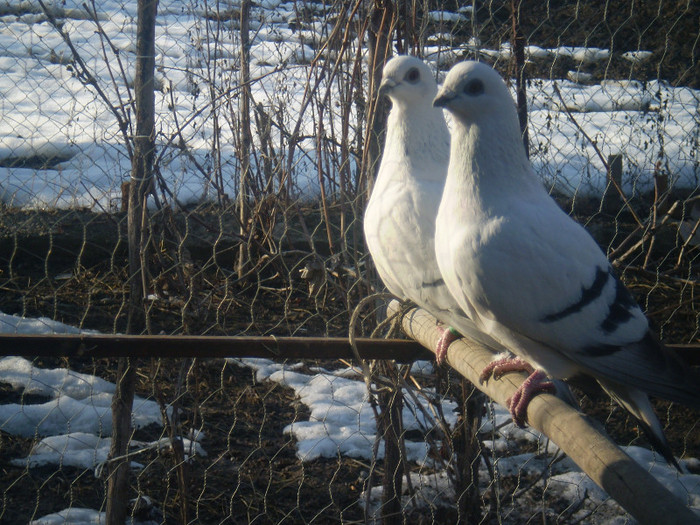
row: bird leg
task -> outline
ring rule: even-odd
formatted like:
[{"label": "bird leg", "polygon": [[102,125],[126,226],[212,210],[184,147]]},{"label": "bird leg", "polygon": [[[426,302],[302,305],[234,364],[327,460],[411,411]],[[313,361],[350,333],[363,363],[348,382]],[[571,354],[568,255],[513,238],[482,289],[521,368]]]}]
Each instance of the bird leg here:
[{"label": "bird leg", "polygon": [[452,327],[443,328],[438,325],[438,330],[442,333],[436,344],[436,361],[438,365],[442,365],[445,362],[448,348],[452,342],[460,338],[462,336]]},{"label": "bird leg", "polygon": [[506,373],[514,371],[524,371],[529,373],[528,377],[521,385],[507,402],[510,413],[515,424],[522,428],[524,425],[527,415],[527,408],[530,402],[535,395],[540,392],[554,393],[556,389],[553,383],[542,370],[535,370],[531,365],[521,358],[509,356],[492,361],[483,369],[480,375],[480,381],[483,382],[490,377],[497,379]]},{"label": "bird leg", "polygon": [[509,410],[515,424],[521,428],[525,426],[525,421],[527,417],[527,408],[530,402],[535,395],[540,392],[545,392],[554,394],[556,390],[554,384],[546,375],[544,371],[535,369],[514,393],[512,397],[507,400]]}]

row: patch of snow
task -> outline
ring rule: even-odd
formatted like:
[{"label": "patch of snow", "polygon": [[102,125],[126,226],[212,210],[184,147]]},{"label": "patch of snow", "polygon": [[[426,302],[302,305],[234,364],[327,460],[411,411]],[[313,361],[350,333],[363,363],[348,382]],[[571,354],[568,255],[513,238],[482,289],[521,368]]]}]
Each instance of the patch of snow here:
[{"label": "patch of snow", "polygon": [[46,369],[36,367],[29,361],[22,357],[10,357],[0,358],[0,376],[5,383],[9,383],[16,391],[22,390],[26,394],[39,395],[54,398],[64,395],[80,400],[86,399],[95,394],[104,393],[113,394],[117,388],[114,384],[96,376],[75,372],[66,368]]},{"label": "patch of snow", "polygon": [[[352,457],[370,459],[376,436],[376,426],[373,412],[369,404],[365,383],[354,370],[329,372],[319,371],[312,375],[295,371],[295,365],[284,365],[265,359],[244,359],[231,361],[256,369],[256,380],[261,381],[267,379],[292,388],[303,403],[309,408],[311,413],[308,421],[296,421],[285,427],[284,431],[294,436],[297,441],[297,456],[305,462],[321,457],[336,457],[340,454]],[[410,398],[405,396],[403,412],[403,419],[406,430],[420,430],[432,428],[431,424],[415,406]],[[426,443],[406,440],[407,458],[421,464],[427,462],[428,448]],[[456,403],[449,401],[443,401],[443,410],[449,424],[454,425],[456,421]],[[380,458],[384,451],[380,446]],[[354,379],[347,378],[350,373]]]},{"label": "patch of snow", "polygon": [[[71,507],[71,508],[47,515],[32,521],[27,525],[106,525],[106,513],[87,508]],[[136,521],[131,518],[127,518],[126,525],[158,525],[158,522],[152,521]]]},{"label": "patch of snow", "polygon": [[648,61],[653,57],[653,52],[649,51],[628,51],[621,55],[624,59],[635,64],[640,64]]},{"label": "patch of snow", "polygon": [[[414,507],[423,508],[427,506],[453,508],[455,495],[453,486],[446,473],[442,472],[431,474],[410,472],[411,485],[415,490],[413,495],[408,494],[407,482],[403,484],[404,492],[401,498],[401,505],[403,509],[408,510]],[[383,486],[375,486],[370,488],[369,505],[367,505],[367,496],[365,491],[361,494],[358,501],[360,506],[365,510],[369,523],[381,523],[380,511],[382,503]]]},{"label": "patch of snow", "polygon": [[579,471],[572,471],[552,476],[547,483],[547,490],[555,493],[559,496],[575,505],[580,503],[587,497],[592,503],[599,504],[608,499],[608,495],[600,488],[585,474]]},{"label": "patch of snow", "polygon": [[[33,468],[49,465],[69,466],[84,469],[97,469],[96,477],[99,477],[101,467],[107,460],[112,440],[108,437],[102,438],[92,433],[80,432],[73,432],[66,434],[45,437],[35,444],[26,458],[14,458],[10,462],[13,466]],[[169,437],[151,442],[132,440],[129,443],[131,457],[136,457],[142,452],[150,450],[169,450],[173,446]],[[199,442],[185,438],[181,438],[186,460],[196,455],[206,457],[207,453]],[[141,469],[144,465],[132,460],[130,464],[133,469]]]},{"label": "patch of snow", "polygon": [[607,49],[603,49],[591,47],[562,46],[551,50],[552,54],[571,58],[578,63],[589,64],[600,62],[609,59],[610,55],[610,51]]},{"label": "patch of snow", "polygon": [[256,2],[257,6],[263,9],[269,10],[277,8],[282,4],[282,0],[256,0]]},{"label": "patch of snow", "polygon": [[[112,438],[101,438],[94,434],[82,432],[74,432],[68,434],[45,437],[32,447],[28,457],[11,459],[10,463],[15,466],[33,468],[49,465],[57,465],[87,469],[94,469],[97,465],[106,461],[108,456]],[[136,469],[143,468],[141,464],[131,461],[131,467]]]},{"label": "patch of snow", "polygon": [[[5,357],[0,360],[0,380],[11,385],[13,389],[22,393],[49,397],[49,401],[34,404],[20,403],[12,403],[0,405],[0,428],[10,434],[31,437],[36,435],[49,436],[74,432],[89,432],[102,436],[111,434],[111,400],[116,388],[114,384],[96,376],[79,373],[64,368],[44,369],[35,366],[29,361],[21,357]],[[156,402],[135,396],[132,423],[137,429],[152,424],[162,425],[162,418],[159,406]]]},{"label": "patch of snow", "polygon": [[441,23],[456,23],[466,21],[467,17],[463,13],[467,11],[461,12],[453,12],[437,10],[435,11],[431,11],[428,13],[428,17],[431,21]]},{"label": "patch of snow", "polygon": [[527,58],[534,59],[546,59],[552,57],[552,51],[548,49],[537,46],[531,45],[525,46],[525,53]]},{"label": "patch of snow", "polygon": [[37,318],[30,318],[14,315],[10,315],[0,312],[0,333],[29,334],[77,334],[81,333],[94,334],[99,332],[92,330],[84,330],[43,317]]},{"label": "patch of snow", "polygon": [[590,73],[578,70],[572,71],[567,71],[567,78],[572,81],[578,83],[588,83],[593,79],[593,75]]}]

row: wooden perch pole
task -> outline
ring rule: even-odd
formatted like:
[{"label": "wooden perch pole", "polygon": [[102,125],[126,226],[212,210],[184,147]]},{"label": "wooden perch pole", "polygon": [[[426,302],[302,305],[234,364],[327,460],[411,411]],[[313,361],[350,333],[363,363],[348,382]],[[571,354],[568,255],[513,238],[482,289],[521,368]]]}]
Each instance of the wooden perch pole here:
[{"label": "wooden perch pole", "polygon": [[[666,489],[649,473],[620,449],[607,435],[596,427],[586,415],[576,410],[553,395],[541,394],[533,399],[528,408],[528,424],[547,436],[565,452],[589,477],[612,497],[631,515],[642,524],[699,524],[700,520],[681,500]],[[484,367],[493,359],[494,353],[478,343],[463,338],[452,343],[448,349],[447,360],[450,365],[481,390],[501,405],[506,406],[506,401],[516,390],[527,376],[523,373],[509,373],[497,380],[491,379],[483,384],[479,383],[479,376]],[[440,336],[436,319],[423,310],[413,309],[404,316],[402,324],[406,333],[434,353],[436,342]],[[390,314],[398,312],[398,304],[393,300],[388,309]]]}]

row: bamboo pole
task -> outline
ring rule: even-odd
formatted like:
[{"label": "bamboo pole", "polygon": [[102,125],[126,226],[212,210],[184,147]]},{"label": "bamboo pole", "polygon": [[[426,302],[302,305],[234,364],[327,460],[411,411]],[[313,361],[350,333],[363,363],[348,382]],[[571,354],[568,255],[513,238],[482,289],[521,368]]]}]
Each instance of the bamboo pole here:
[{"label": "bamboo pole", "polygon": [[[530,402],[527,413],[529,425],[547,436],[555,443],[597,484],[616,500],[625,510],[642,524],[699,524],[700,520],[681,500],[666,489],[649,473],[626,454],[584,414],[576,410],[553,395],[540,394]],[[484,367],[493,359],[494,353],[475,342],[465,339],[461,339],[452,343],[448,349],[447,362],[461,374],[495,401],[503,406],[527,376],[523,373],[509,373],[498,379],[480,383],[479,376]],[[414,309],[404,316],[402,324],[406,333],[434,352],[436,342],[440,336],[436,319],[423,310]],[[389,313],[397,311],[397,302],[389,304]]]}]

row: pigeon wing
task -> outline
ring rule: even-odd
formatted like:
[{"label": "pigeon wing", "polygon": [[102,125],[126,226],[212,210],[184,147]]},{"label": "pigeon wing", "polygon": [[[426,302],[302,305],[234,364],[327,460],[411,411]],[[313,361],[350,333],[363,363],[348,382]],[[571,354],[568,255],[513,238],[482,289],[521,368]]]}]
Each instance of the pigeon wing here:
[{"label": "pigeon wing", "polygon": [[[695,406],[699,406],[698,386],[689,370],[671,353],[664,349],[650,334],[645,316],[624,285],[613,272],[606,257],[585,229],[566,215],[545,193],[545,199],[515,200],[509,203],[508,216],[498,216],[481,225],[482,235],[471,235],[472,249],[463,250],[463,260],[456,262],[463,270],[461,278],[469,288],[465,293],[473,300],[481,318],[487,323],[491,320],[496,333],[500,326],[550,349],[553,357],[558,353],[575,363],[580,370],[622,384],[640,388],[651,394]],[[540,364],[547,369],[545,352]]]},{"label": "pigeon wing", "polygon": [[411,177],[389,185],[373,194],[373,200],[368,207],[365,218],[365,234],[369,248],[380,276],[391,292],[403,299],[409,299],[432,312],[445,308],[447,303],[454,302],[446,289],[435,260],[434,249],[434,218],[426,216],[425,210],[436,210],[442,190],[442,184]]}]

